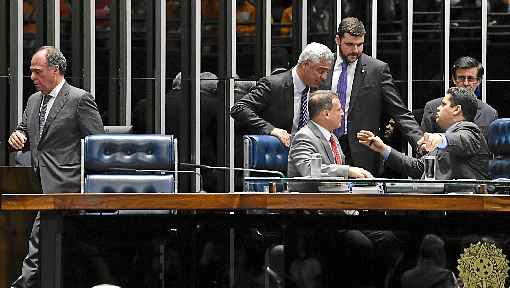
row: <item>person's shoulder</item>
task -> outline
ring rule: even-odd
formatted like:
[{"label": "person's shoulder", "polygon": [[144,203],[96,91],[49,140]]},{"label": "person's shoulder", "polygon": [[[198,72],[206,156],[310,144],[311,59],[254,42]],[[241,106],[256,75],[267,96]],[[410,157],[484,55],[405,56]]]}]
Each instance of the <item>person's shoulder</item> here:
[{"label": "person's shoulder", "polygon": [[482,101],[483,100],[477,99],[479,105],[482,111],[490,111],[492,113],[496,113],[497,111],[497,110],[487,103]]},{"label": "person's shoulder", "polygon": [[388,65],[387,63],[383,61],[368,55],[363,53],[359,59],[358,61],[361,61],[361,64],[368,65],[380,66],[384,66]]},{"label": "person's shoulder", "polygon": [[436,106],[436,107],[440,105],[442,100],[442,97],[434,99],[428,101],[427,103],[426,101],[425,107]]}]

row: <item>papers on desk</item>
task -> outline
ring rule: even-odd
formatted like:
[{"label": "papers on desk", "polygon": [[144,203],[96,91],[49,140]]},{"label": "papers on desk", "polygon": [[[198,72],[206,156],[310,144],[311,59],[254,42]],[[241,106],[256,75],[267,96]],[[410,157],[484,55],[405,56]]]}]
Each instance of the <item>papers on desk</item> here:
[{"label": "papers on desk", "polygon": [[318,188],[319,192],[353,193],[356,194],[382,194],[384,190],[382,184],[367,183],[355,182],[357,183],[347,182],[321,182]]}]

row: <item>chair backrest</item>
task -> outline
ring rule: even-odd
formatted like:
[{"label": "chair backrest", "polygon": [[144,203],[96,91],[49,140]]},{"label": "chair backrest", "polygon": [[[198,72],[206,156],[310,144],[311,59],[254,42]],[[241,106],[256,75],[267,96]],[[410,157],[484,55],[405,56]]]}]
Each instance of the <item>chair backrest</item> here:
[{"label": "chair backrest", "polygon": [[159,135],[155,134],[145,135],[115,134],[97,134],[88,136],[84,139],[82,147],[82,192],[106,193],[110,192],[127,193],[131,192],[136,193],[162,192],[167,193],[177,192],[178,176],[177,140],[171,135]]},{"label": "chair backrest", "polygon": [[510,118],[502,118],[494,121],[490,124],[488,134],[488,143],[490,151],[495,155],[495,159],[491,160],[490,165],[490,171],[492,179],[503,178],[510,178]]},{"label": "chair backrest", "polygon": [[[244,151],[243,164],[243,168],[248,169],[266,170],[277,171],[286,174],[287,170],[288,156],[288,149],[276,137],[269,135],[245,135],[243,139]],[[245,178],[250,176],[250,171],[245,170],[243,174]],[[245,180],[244,191],[254,190],[248,187]],[[262,173],[263,176],[275,176],[275,173],[268,175],[268,173]]]}]

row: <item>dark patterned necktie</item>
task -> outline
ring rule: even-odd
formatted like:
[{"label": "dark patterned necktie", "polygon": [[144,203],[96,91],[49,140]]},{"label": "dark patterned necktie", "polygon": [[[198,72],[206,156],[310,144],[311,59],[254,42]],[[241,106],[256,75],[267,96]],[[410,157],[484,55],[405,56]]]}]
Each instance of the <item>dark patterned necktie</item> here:
[{"label": "dark patterned necktie", "polygon": [[335,158],[335,162],[336,164],[341,165],[342,163],[342,161],[339,150],[338,151],[338,146],[334,138],[336,136],[332,135],[331,134],[330,141],[331,147]]},{"label": "dark patterned necktie", "polygon": [[47,105],[51,97],[51,95],[43,95],[43,98],[39,115],[39,121],[40,135],[41,137],[44,126],[46,118],[46,115]]},{"label": "dark patterned necktie", "polygon": [[307,124],[309,120],[308,101],[308,95],[309,87],[307,86],[302,92],[301,96],[300,115],[298,125],[298,130],[300,129]]},{"label": "dark patterned necktie", "polygon": [[[345,108],[346,102],[347,78],[347,62],[343,61],[341,65],[342,70],[337,84],[337,92],[340,102],[342,108],[344,112],[344,117],[346,117],[346,112]],[[335,129],[334,134],[339,138],[346,133],[345,121],[342,120],[341,126],[339,128]]]}]

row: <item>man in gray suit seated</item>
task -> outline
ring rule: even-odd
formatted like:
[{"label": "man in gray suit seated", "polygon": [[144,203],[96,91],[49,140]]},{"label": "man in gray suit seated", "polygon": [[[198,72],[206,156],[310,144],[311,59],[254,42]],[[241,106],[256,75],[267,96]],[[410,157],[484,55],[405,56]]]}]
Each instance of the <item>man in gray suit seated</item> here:
[{"label": "man in gray suit seated", "polygon": [[[309,115],[311,120],[302,129],[297,132],[293,138],[289,154],[288,163],[288,177],[310,176],[311,158],[312,154],[319,153],[322,158],[322,163],[321,172],[326,173],[330,176],[335,176],[355,178],[363,178],[372,177],[372,174],[364,169],[346,165],[344,155],[341,150],[338,140],[332,131],[340,126],[343,113],[338,97],[335,92],[327,90],[319,90],[311,94],[308,105]],[[317,185],[312,183],[289,183],[289,190],[312,192],[317,192]]]},{"label": "man in gray suit seated", "polygon": [[[436,155],[437,159],[435,178],[439,180],[460,179],[489,179],[489,153],[488,146],[479,127],[473,121],[477,112],[477,101],[472,91],[466,88],[453,87],[447,90],[446,96],[442,98],[441,105],[437,108],[436,121],[439,126],[445,133],[426,133],[418,143],[430,155]],[[382,155],[385,160],[385,165],[388,165],[407,176],[414,178],[420,178],[424,170],[423,160],[406,156],[388,146],[370,131],[361,130],[357,135],[359,142]]]},{"label": "man in gray suit seated", "polygon": [[[478,88],[484,75],[484,69],[481,63],[477,60],[469,56],[465,56],[457,59],[452,67],[451,76],[456,87],[461,87],[469,89],[474,93]],[[498,113],[494,108],[479,99],[477,99],[475,94],[473,94],[477,102],[477,108],[475,116],[472,122],[478,125],[487,140],[488,134],[488,128],[491,123],[498,118]],[[421,127],[424,132],[434,133],[439,132],[445,132],[442,128],[437,125],[435,116],[437,108],[441,105],[441,98],[430,100],[425,104]]]}]

